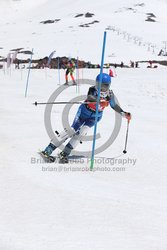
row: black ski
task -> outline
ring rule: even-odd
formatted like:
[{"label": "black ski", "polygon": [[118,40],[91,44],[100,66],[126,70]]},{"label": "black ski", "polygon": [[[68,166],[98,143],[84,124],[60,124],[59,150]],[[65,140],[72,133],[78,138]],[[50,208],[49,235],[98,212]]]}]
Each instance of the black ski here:
[{"label": "black ski", "polygon": [[55,162],[56,158],[57,157],[51,156],[49,156],[43,153],[43,151],[39,151],[38,153],[39,153],[42,158],[43,158],[45,162],[50,163],[51,163]]}]

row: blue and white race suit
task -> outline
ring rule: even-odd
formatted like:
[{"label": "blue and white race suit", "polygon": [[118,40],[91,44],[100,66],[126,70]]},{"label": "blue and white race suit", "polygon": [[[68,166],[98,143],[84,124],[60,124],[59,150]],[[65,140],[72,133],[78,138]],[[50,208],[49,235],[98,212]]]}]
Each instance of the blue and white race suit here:
[{"label": "blue and white race suit", "polygon": [[[75,117],[71,127],[74,128],[75,131],[77,131],[84,125],[90,127],[94,126],[95,125],[96,109],[96,103],[98,95],[98,91],[96,87],[90,87],[87,96],[87,100],[86,98],[85,102],[91,102],[87,104],[81,104],[78,109],[77,113]],[[110,90],[108,90],[105,94],[105,96],[103,93],[103,97],[100,98],[100,101],[98,113],[98,117],[97,121],[99,122],[101,119],[103,115],[103,109],[109,105],[110,105],[111,108],[120,113],[125,111],[120,108],[118,104],[116,104],[114,93]],[[104,104],[105,102],[105,106]]]}]

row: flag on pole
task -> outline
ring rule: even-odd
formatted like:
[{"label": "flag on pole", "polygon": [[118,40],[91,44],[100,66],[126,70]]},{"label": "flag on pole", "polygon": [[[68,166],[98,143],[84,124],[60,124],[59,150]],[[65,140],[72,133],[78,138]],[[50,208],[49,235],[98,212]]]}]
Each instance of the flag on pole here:
[{"label": "flag on pole", "polygon": [[11,60],[11,65],[15,60],[17,56],[18,52],[18,51],[15,51],[15,54],[14,52]]},{"label": "flag on pole", "polygon": [[11,64],[11,53],[8,53],[7,58],[7,68],[9,68]]},{"label": "flag on pole", "polygon": [[28,89],[29,79],[31,66],[33,54],[34,49],[32,47],[31,57],[29,61],[28,73],[26,85],[25,93],[25,97],[27,97],[27,93]]},{"label": "flag on pole", "polygon": [[47,68],[49,66],[52,58],[56,51],[55,49],[49,56],[47,64]]}]

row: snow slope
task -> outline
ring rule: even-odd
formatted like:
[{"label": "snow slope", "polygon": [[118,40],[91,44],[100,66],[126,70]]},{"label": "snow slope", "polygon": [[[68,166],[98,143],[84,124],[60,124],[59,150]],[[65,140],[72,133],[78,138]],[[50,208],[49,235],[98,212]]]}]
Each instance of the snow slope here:
[{"label": "snow slope", "polygon": [[[165,250],[167,246],[166,235],[166,212],[167,208],[166,195],[166,144],[167,136],[166,131],[167,119],[165,115],[167,102],[167,89],[165,80],[166,72],[165,68],[157,69],[121,69],[117,71],[118,76],[113,81],[112,87],[120,102],[122,107],[133,114],[133,119],[130,125],[128,148],[128,154],[118,158],[114,165],[96,162],[95,167],[101,167],[97,172],[86,171],[90,164],[73,162],[66,167],[58,164],[44,164],[36,152],[40,148],[45,147],[49,141],[43,122],[44,106],[35,107],[31,104],[35,101],[46,101],[54,90],[58,87],[57,82],[58,72],[52,71],[44,72],[43,70],[33,71],[30,78],[30,84],[27,99],[24,95],[27,72],[22,71],[22,81],[20,71],[13,71],[11,76],[0,71],[1,91],[1,119],[0,130],[1,142],[0,195],[1,199],[0,230],[1,238],[0,249],[7,250],[54,250],[81,249],[148,250]],[[123,120],[121,130],[114,144],[99,155],[109,157],[118,156],[123,149],[127,122]],[[110,133],[114,122],[113,111],[106,109],[103,120],[97,128],[103,139]],[[52,112],[54,129],[61,128],[61,111],[64,106],[55,106]],[[75,87],[71,87],[68,92],[64,92],[64,99],[69,100],[77,95]],[[98,71],[83,70],[83,76],[94,79]],[[86,94],[87,86],[81,85],[80,94]],[[68,116],[73,117],[77,109],[75,105]],[[84,143],[78,149],[87,149],[90,144]],[[63,80],[63,72],[61,72],[61,80]],[[136,160],[134,165],[131,160]],[[108,171],[104,171],[106,166]]]}]

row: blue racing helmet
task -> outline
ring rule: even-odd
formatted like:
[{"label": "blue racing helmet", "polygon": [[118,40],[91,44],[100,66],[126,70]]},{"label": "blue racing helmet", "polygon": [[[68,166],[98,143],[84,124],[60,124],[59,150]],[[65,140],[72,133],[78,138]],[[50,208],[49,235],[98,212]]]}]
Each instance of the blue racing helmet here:
[{"label": "blue racing helmet", "polygon": [[103,92],[107,91],[110,87],[111,82],[111,78],[108,74],[104,73],[102,73],[102,78],[101,78],[101,74],[98,74],[96,78],[96,86],[97,88],[100,82],[101,79],[101,90]]}]

